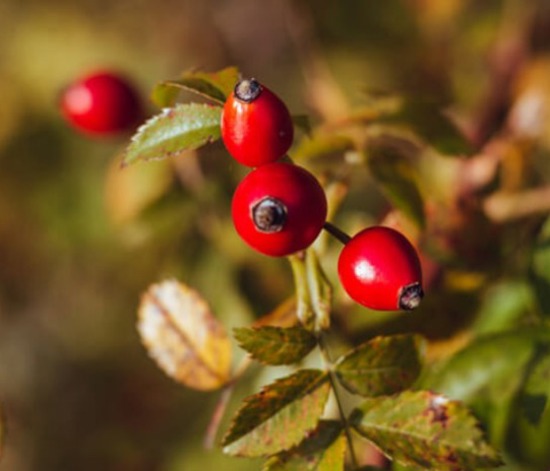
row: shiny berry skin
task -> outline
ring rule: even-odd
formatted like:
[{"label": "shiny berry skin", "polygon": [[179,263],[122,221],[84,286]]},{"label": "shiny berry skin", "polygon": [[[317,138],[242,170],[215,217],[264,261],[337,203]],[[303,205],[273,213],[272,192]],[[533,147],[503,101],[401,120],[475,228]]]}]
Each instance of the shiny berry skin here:
[{"label": "shiny berry skin", "polygon": [[375,226],[363,230],[349,240],[341,251],[338,262],[338,272],[341,283],[347,293],[353,300],[362,305],[375,310],[410,310],[416,308],[420,302],[423,295],[421,266],[416,250],[403,234],[393,229],[381,226]]},{"label": "shiny berry skin", "polygon": [[257,168],[249,173],[241,182],[235,191],[232,202],[232,216],[235,229],[245,242],[258,251],[268,256],[285,256],[307,248],[316,238],[322,229],[327,213],[327,203],[325,193],[315,177],[305,169],[288,163],[274,162]]},{"label": "shiny berry skin", "polygon": [[123,77],[117,73],[106,71],[98,71],[87,75],[76,80],[63,91],[60,104],[63,115],[73,127],[85,133],[97,135],[111,135],[128,130],[137,124],[142,119],[142,106],[139,96],[131,84]]},{"label": "shiny berry skin", "polygon": [[281,99],[267,88],[254,79],[244,79],[237,84],[234,90],[225,103],[222,114],[221,123],[221,136],[226,147],[231,156],[243,165],[257,167],[277,160],[285,155],[292,144],[294,133],[292,118],[286,106]]}]

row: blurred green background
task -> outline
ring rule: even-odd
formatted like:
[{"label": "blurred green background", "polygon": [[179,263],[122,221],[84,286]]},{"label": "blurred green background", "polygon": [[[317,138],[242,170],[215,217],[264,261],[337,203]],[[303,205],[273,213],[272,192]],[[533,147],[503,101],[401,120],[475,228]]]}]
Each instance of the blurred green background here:
[{"label": "blurred green background", "polygon": [[[0,398],[6,419],[7,437],[0,469],[8,471],[52,470],[175,471],[258,469],[258,462],[224,457],[219,450],[205,451],[200,444],[218,395],[192,392],[170,381],[148,358],[134,327],[140,294],[152,283],[171,276],[198,287],[228,327],[245,324],[270,310],[292,293],[291,275],[286,263],[254,254],[235,238],[228,215],[232,190],[244,173],[217,143],[190,157],[143,164],[121,171],[117,164],[130,136],[93,140],[70,129],[58,114],[57,99],[64,86],[80,74],[100,68],[112,68],[129,76],[146,100],[155,83],[195,68],[213,71],[234,64],[246,75],[257,77],[284,98],[293,112],[310,114],[314,123],[340,118],[369,90],[382,89],[432,98],[453,107],[453,111],[477,143],[484,143],[500,122],[498,106],[490,108],[491,99],[500,99],[492,81],[493,73],[506,80],[506,67],[523,70],[517,63],[526,60],[521,26],[533,18],[540,19],[529,38],[530,51],[546,53],[549,16],[545,2],[440,0],[340,1],[222,0],[113,0],[2,0],[0,6]],[[372,222],[380,216],[384,203],[378,192],[366,203],[362,185],[351,192],[346,208],[349,221]],[[455,170],[452,166],[442,169],[444,175]],[[486,118],[480,109],[495,113]]]}]

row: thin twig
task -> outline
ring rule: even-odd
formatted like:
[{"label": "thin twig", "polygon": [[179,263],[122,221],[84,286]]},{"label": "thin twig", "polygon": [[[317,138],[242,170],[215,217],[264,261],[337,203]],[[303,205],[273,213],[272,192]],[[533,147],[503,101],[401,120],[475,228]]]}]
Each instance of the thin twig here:
[{"label": "thin twig", "polygon": [[340,417],[344,430],[352,462],[354,469],[359,469],[359,467],[353,443],[353,438],[350,431],[349,422],[346,415],[338,389],[338,383],[333,370],[333,363],[323,337],[320,331],[317,335],[317,341],[326,370],[328,373],[330,383],[337,405]]},{"label": "thin twig", "polygon": [[328,221],[324,223],[323,229],[324,229],[338,240],[344,245],[348,243],[351,239],[351,237],[343,231]]}]

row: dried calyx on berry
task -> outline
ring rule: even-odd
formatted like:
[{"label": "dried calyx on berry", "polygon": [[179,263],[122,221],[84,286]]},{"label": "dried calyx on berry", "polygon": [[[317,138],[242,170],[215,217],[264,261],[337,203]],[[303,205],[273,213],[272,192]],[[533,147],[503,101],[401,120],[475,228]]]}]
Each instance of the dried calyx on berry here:
[{"label": "dried calyx on berry", "polygon": [[221,121],[221,133],[222,139],[230,155],[241,164],[252,167],[256,167],[276,161],[286,154],[293,142],[294,130],[292,119],[288,109],[282,100],[266,87],[254,79],[243,79],[238,83],[224,104]]},{"label": "dried calyx on berry", "polygon": [[285,256],[305,249],[316,239],[324,224],[327,212],[327,203],[324,191],[315,177],[304,168],[288,163],[276,162],[261,166],[249,173],[238,186],[234,194],[232,204],[232,219],[237,232],[246,243],[261,253],[272,256]]},{"label": "dried calyx on berry", "polygon": [[418,307],[423,297],[421,264],[416,250],[403,234],[389,227],[375,226],[363,230],[351,238],[342,231],[331,224],[326,222],[324,228],[344,244],[338,260],[338,272],[340,280],[344,289],[353,300],[366,307],[377,310],[411,310]]},{"label": "dried calyx on berry", "polygon": [[282,230],[287,219],[287,209],[283,202],[274,197],[266,197],[252,207],[252,219],[257,229],[262,232],[268,233],[277,232]]},{"label": "dried calyx on berry", "polygon": [[263,88],[259,82],[256,79],[252,78],[250,79],[244,79],[237,83],[234,89],[234,93],[236,97],[243,102],[250,103],[257,99],[261,93]]}]

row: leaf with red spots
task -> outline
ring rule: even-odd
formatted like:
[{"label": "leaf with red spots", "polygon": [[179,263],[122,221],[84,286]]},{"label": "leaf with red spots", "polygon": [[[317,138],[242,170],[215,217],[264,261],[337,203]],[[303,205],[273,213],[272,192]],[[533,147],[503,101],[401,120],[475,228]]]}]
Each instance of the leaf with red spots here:
[{"label": "leaf with red spots", "polygon": [[224,328],[212,314],[208,305],[198,293],[185,285],[173,280],[167,280],[149,287],[142,297],[139,309],[138,331],[150,356],[165,373],[177,381],[191,388],[199,390],[209,390],[218,389],[229,382],[231,370],[231,344]]},{"label": "leaf with red spots", "polygon": [[176,79],[163,81],[154,87],[151,98],[158,106],[163,107],[172,106],[175,104],[177,97],[181,91],[187,91],[201,96],[218,103],[223,104],[228,96],[233,90],[239,79],[239,70],[235,67],[228,67],[216,72],[211,72],[193,71],[184,73],[182,76]]},{"label": "leaf with red spots", "polygon": [[166,108],[159,114],[145,122],[137,131],[126,150],[122,165],[127,165],[135,162],[159,159],[175,156],[187,150],[193,150],[220,138],[221,107],[202,104],[192,103],[190,104],[179,104],[172,108]]},{"label": "leaf with red spots", "polygon": [[249,328],[240,328],[234,329],[234,336],[244,350],[248,351],[253,358],[266,364],[275,365],[290,364],[295,363],[303,359],[316,345],[316,339],[314,335],[300,325],[287,328],[269,326]]},{"label": "leaf with red spots", "polygon": [[252,457],[272,455],[291,448],[299,444],[307,433],[315,428],[324,410],[330,388],[327,374],[319,370],[305,369],[280,379],[273,383],[264,387],[260,392],[245,399],[243,404],[237,412],[229,429],[222,442],[226,454]]},{"label": "leaf with red spots", "polygon": [[337,361],[336,368],[336,374],[342,385],[351,392],[357,394],[368,397],[396,393],[409,387],[417,378],[420,372],[422,343],[419,337],[411,335],[396,335],[385,337],[378,337],[361,345]]},{"label": "leaf with red spots", "polygon": [[367,399],[353,412],[350,420],[354,428],[362,435],[373,442],[388,456],[394,460],[405,465],[419,467],[423,469],[437,469],[443,471],[451,471],[495,467],[501,464],[498,453],[487,443],[477,421],[466,406],[462,403],[428,391],[407,391],[397,395]]},{"label": "leaf with red spots", "polygon": [[313,431],[296,447],[271,458],[265,464],[263,471],[344,471],[346,444],[345,438],[342,434],[342,427],[340,422],[324,420],[319,422],[317,428]]}]

